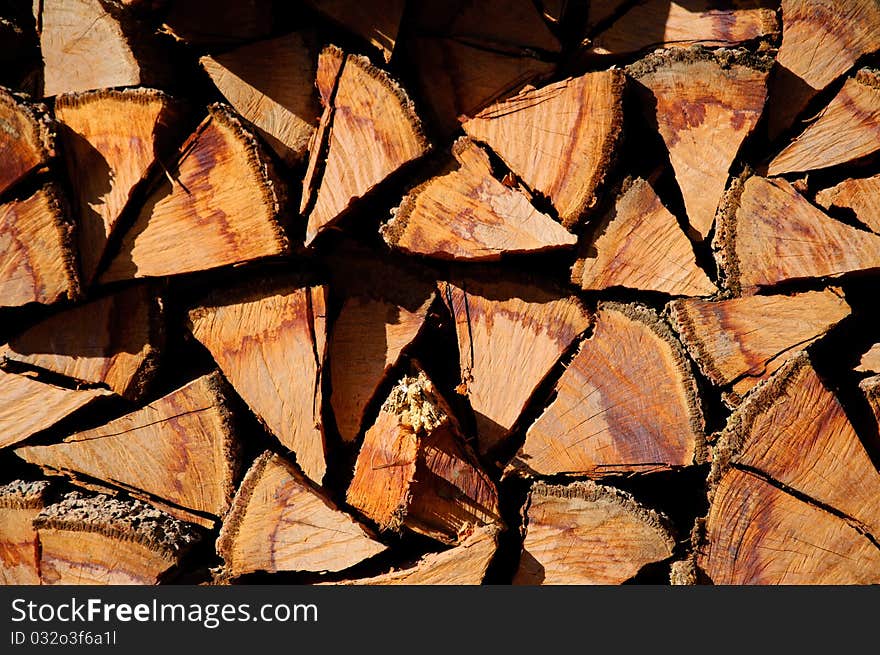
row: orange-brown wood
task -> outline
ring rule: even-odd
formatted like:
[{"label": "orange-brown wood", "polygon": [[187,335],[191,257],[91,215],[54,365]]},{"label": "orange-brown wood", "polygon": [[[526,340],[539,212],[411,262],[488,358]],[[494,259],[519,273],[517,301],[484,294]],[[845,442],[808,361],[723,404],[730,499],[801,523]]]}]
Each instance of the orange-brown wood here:
[{"label": "orange-brown wood", "polygon": [[849,315],[850,307],[836,289],[791,295],[751,296],[714,302],[692,299],[677,300],[668,305],[667,312],[682,342],[707,378],[724,391],[724,399],[734,406],[757,384],[771,375],[792,357],[796,355]]},{"label": "orange-brown wood", "polygon": [[441,295],[454,319],[458,343],[462,384],[460,389],[468,398],[475,413],[480,453],[486,453],[505,440],[538,386],[561,357],[592,323],[592,316],[576,297],[556,295],[537,286],[513,281],[486,282],[478,280],[462,280],[455,283],[442,283]]},{"label": "orange-brown wood", "polygon": [[[73,434],[57,444],[20,446],[15,453],[29,462],[76,477],[81,475],[189,510],[218,517],[223,515],[231,502],[238,465],[238,444],[234,437],[222,379],[217,373],[198,379],[140,409],[93,429]],[[199,523],[210,524],[212,519],[201,519]]]},{"label": "orange-brown wood", "polygon": [[480,468],[465,442],[460,428],[449,407],[424,373],[415,367],[412,375],[405,375],[391,391],[374,423],[366,432],[347,494],[347,502],[375,522],[382,530],[399,531],[404,527],[447,543],[457,543],[476,526],[499,523],[498,497],[494,484]]},{"label": "orange-brown wood", "polygon": [[322,408],[322,376],[326,351],[326,289],[322,286],[310,286],[299,280],[264,282],[218,293],[206,300],[203,306],[189,312],[189,322],[192,333],[210,352],[232,385],[266,427],[288,448],[296,454],[297,462],[309,478],[320,484],[326,470]]},{"label": "orange-brown wood", "polygon": [[217,550],[225,562],[226,575],[236,576],[257,571],[341,571],[385,550],[385,546],[374,539],[369,530],[333,505],[329,499],[280,456],[265,451],[254,463],[246,475],[236,495],[232,509],[224,521],[217,544]]},{"label": "orange-brown wood", "polygon": [[0,162],[0,194],[35,170],[43,169],[55,154],[54,137],[54,126],[47,115],[45,107],[27,102],[24,98],[0,86]]},{"label": "orange-brown wood", "polygon": [[861,381],[859,385],[869,404],[878,423],[878,427],[880,427],[880,375],[875,375]]},{"label": "orange-brown wood", "polygon": [[575,245],[577,238],[551,218],[535,209],[525,195],[504,185],[494,177],[488,155],[477,145],[464,137],[453,144],[452,153],[457,163],[451,166],[451,171],[433,178],[412,190],[403,200],[391,220],[382,227],[382,235],[389,245],[405,252],[443,259],[470,260],[497,260],[504,254],[537,252]]},{"label": "orange-brown wood", "polygon": [[735,292],[752,293],[760,287],[771,287],[785,281],[825,277],[836,277],[850,272],[871,270],[880,267],[880,236],[848,225],[831,218],[799,194],[792,184],[779,178],[769,179],[753,176],[737,180],[726,195],[713,244],[726,286]]},{"label": "orange-brown wood", "polygon": [[99,398],[111,393],[102,389],[87,389],[77,390],[59,387],[41,382],[26,374],[17,374],[0,371],[0,448],[4,448],[20,442],[50,427]]},{"label": "orange-brown wood", "polygon": [[144,394],[157,371],[164,335],[162,304],[147,285],[138,285],[55,314],[24,331],[0,348],[0,365],[10,362],[63,375],[74,381],[104,385],[117,394],[136,401]]},{"label": "orange-brown wood", "polygon": [[515,470],[538,475],[574,474],[595,477],[625,473],[636,473],[701,463],[706,460],[704,424],[693,373],[682,349],[668,326],[653,312],[642,305],[600,304],[593,333],[584,341],[556,384],[551,402],[527,431],[525,441],[510,466]]},{"label": "orange-brown wood", "polygon": [[120,250],[99,280],[105,283],[125,279],[171,275],[203,270],[286,253],[290,247],[277,217],[285,195],[255,137],[244,128],[240,120],[224,105],[211,105],[208,116],[182,147],[175,163],[168,167],[168,179],[163,178],[154,189],[123,239]]},{"label": "orange-brown wood", "polygon": [[593,207],[597,201],[596,192],[608,172],[622,125],[622,92],[624,84],[623,74],[616,69],[567,79],[538,89],[527,89],[511,99],[490,106],[463,124],[464,131],[473,139],[487,144],[532,191],[548,197],[557,211],[562,224],[570,228],[580,221],[585,210]]},{"label": "orange-brown wood", "polygon": [[39,557],[40,549],[36,531],[32,524],[33,520],[45,506],[49,487],[46,481],[32,481],[16,480],[0,487],[0,566],[0,585],[40,585],[39,570]]},{"label": "orange-brown wood", "polygon": [[708,296],[717,292],[717,288],[695,261],[693,246],[679,226],[676,219],[663,204],[648,181],[639,178],[626,181],[616,198],[614,205],[596,225],[591,238],[583,243],[579,257],[572,269],[572,282],[586,291],[620,287],[686,296]]},{"label": "orange-brown wood", "polygon": [[45,184],[34,194],[24,200],[12,200],[0,205],[0,252],[4,253],[0,267],[0,307],[20,306],[33,302],[49,304],[66,299],[77,299],[80,293],[79,279],[73,242],[73,227],[56,188]]},{"label": "orange-brown wood", "polygon": [[810,122],[806,129],[771,161],[768,168],[768,175],[778,175],[816,170],[847,163],[880,150],[880,73],[872,69],[861,69],[854,78],[848,79],[838,93],[814,120]]},{"label": "orange-brown wood", "polygon": [[386,62],[390,61],[397,39],[398,32],[405,7],[405,0],[379,0],[379,2],[365,3],[358,0],[307,0],[310,4],[336,22],[369,42],[382,53]]},{"label": "orange-brown wood", "polygon": [[880,374],[880,342],[872,346],[867,352],[862,355],[859,365],[856,368],[857,371]]},{"label": "orange-brown wood", "polygon": [[526,534],[519,566],[513,582],[520,585],[557,584],[619,584],[636,575],[642,567],[671,557],[675,541],[663,517],[639,504],[629,495],[614,488],[583,481],[565,485],[533,484],[524,513]]},{"label": "orange-brown wood", "polygon": [[151,585],[160,583],[172,577],[182,558],[202,537],[193,526],[178,520],[140,501],[123,501],[103,495],[87,496],[73,491],[61,501],[44,509],[34,520],[40,543],[40,578],[43,585]]},{"label": "orange-brown wood", "polygon": [[316,70],[316,58],[309,50],[302,35],[293,33],[281,37],[249,44],[219,55],[201,57],[200,62],[218,89],[235,109],[252,124],[269,145],[283,160],[292,165],[305,158],[320,112],[314,85]]},{"label": "orange-brown wood", "polygon": [[655,122],[667,147],[678,185],[681,190],[690,225],[701,240],[705,239],[712,227],[716,211],[727,183],[730,168],[743,142],[752,132],[762,113],[766,98],[767,62],[745,54],[719,55],[700,49],[675,49],[645,58],[630,67],[629,72],[648,92],[644,94],[643,105],[650,121]]},{"label": "orange-brown wood", "polygon": [[856,218],[875,233],[880,233],[880,174],[871,177],[846,179],[834,186],[819,191],[816,195],[816,203],[828,210],[851,210]]},{"label": "orange-brown wood", "polygon": [[[342,53],[331,45],[321,53],[321,59],[330,60],[325,74],[319,61],[319,88],[333,88],[329,94],[321,90],[324,113],[322,121],[326,128],[318,131],[310,152],[312,174],[307,174],[300,211],[308,215],[306,243],[311,243],[318,234],[332,224],[358,199],[364,196],[404,165],[425,155],[430,147],[424,135],[413,105],[402,88],[386,73],[373,66],[366,57]],[[316,160],[324,164],[319,183],[315,177]]]},{"label": "orange-brown wood", "polygon": [[150,89],[127,89],[122,90],[100,90],[86,93],[66,94],[56,98],[55,113],[63,128],[61,132],[65,158],[75,197],[74,205],[77,211],[77,233],[83,281],[89,283],[96,273],[109,239],[136,186],[172,154],[181,130],[182,108],[163,92]]}]

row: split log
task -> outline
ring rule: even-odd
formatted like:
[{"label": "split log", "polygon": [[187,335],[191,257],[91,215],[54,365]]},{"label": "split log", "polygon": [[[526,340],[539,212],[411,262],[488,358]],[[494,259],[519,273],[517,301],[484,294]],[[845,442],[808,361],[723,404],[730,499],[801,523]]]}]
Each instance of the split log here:
[{"label": "split log", "polygon": [[395,46],[406,3],[406,0],[382,0],[378,2],[366,3],[359,0],[307,0],[309,4],[328,17],[345,28],[363,38],[380,51],[386,62],[390,62]]},{"label": "split log", "polygon": [[127,279],[171,275],[204,270],[287,253],[290,246],[277,217],[283,202],[283,191],[257,141],[228,108],[222,105],[211,105],[208,116],[182,147],[175,163],[167,169],[171,179],[165,179],[154,189],[123,239],[119,253],[99,279],[104,283]]},{"label": "split log", "polygon": [[854,78],[848,79],[826,108],[807,126],[805,130],[770,162],[767,173],[771,176],[812,171],[850,162],[880,150],[880,71],[865,68],[859,71]]},{"label": "split log", "polygon": [[173,2],[163,25],[163,30],[179,41],[195,46],[214,48],[239,44],[267,37],[273,30],[273,21],[272,0],[194,0],[178,0]]},{"label": "split log", "polygon": [[880,342],[872,346],[867,353],[863,355],[856,369],[857,371],[878,374],[880,374]]},{"label": "split log", "polygon": [[0,160],[3,164],[0,168],[0,194],[33,172],[47,167],[49,161],[55,154],[55,128],[44,106],[27,102],[25,98],[0,87],[0,133]]},{"label": "split log", "polygon": [[563,355],[592,324],[593,317],[575,296],[560,297],[535,286],[507,280],[490,283],[473,280],[462,282],[441,284],[441,294],[455,322],[459,351],[462,382],[460,391],[466,394],[475,413],[480,454],[485,454],[503,442],[510,433],[536,389]]},{"label": "split log", "polygon": [[326,470],[324,431],[321,417],[322,401],[322,376],[326,352],[326,289],[322,286],[309,286],[301,280],[290,279],[284,283],[263,281],[216,294],[188,314],[192,335],[207,348],[232,385],[270,432],[276,435],[281,443],[295,453],[297,462],[309,478],[320,484]]},{"label": "split log", "polygon": [[0,525],[4,526],[0,534],[0,585],[40,585],[39,570],[39,557],[40,549],[36,531],[32,524],[33,520],[45,506],[49,485],[44,481],[29,481],[17,480],[0,487]]},{"label": "split log", "polygon": [[238,469],[238,445],[232,430],[232,417],[227,407],[222,378],[217,373],[199,378],[140,409],[95,428],[74,434],[56,444],[18,447],[15,452],[28,462],[39,465],[49,472],[59,472],[76,478],[81,475],[128,491],[147,500],[167,503],[166,511],[203,525],[212,526],[213,518],[222,516],[230,505]]},{"label": "split log", "polygon": [[373,577],[348,581],[343,584],[352,585],[478,585],[482,584],[489,566],[496,552],[498,531],[497,526],[488,526],[477,529],[458,546],[439,553],[430,553],[411,566],[395,570]]},{"label": "split log", "polygon": [[735,407],[755,385],[769,377],[788,361],[824,335],[850,313],[850,307],[837,291],[832,289],[797,294],[790,296],[751,296],[714,302],[698,300],[677,300],[667,306],[668,315],[682,342],[705,376],[714,384],[722,389],[724,401]]},{"label": "split log", "polygon": [[164,338],[162,303],[146,285],[138,285],[53,315],[31,327],[12,339],[8,345],[0,347],[0,366],[9,362],[59,374],[76,382],[105,386],[115,393],[132,400],[137,400],[144,394],[155,375]]},{"label": "split log", "polygon": [[347,502],[372,520],[384,531],[400,532],[404,527],[446,543],[457,543],[476,526],[500,523],[497,492],[493,483],[480,468],[475,457],[467,446],[459,425],[448,405],[425,374],[413,365],[413,375],[405,375],[391,391],[372,427],[367,430],[347,495]]},{"label": "split log", "polygon": [[806,502],[750,472],[734,468],[721,478],[713,493],[714,497],[706,524],[706,544],[698,552],[698,564],[715,584],[736,585],[775,584],[819,584],[830,585],[853,584],[877,584],[880,580],[880,548],[838,516],[810,502]]},{"label": "split log", "polygon": [[46,507],[34,520],[40,544],[40,583],[47,585],[88,585],[129,584],[150,585],[163,582],[173,575],[182,558],[201,538],[200,533],[193,527],[139,501],[123,501],[103,495],[87,496],[72,491],[59,503]]},{"label": "split log", "polygon": [[539,483],[533,485],[524,512],[526,533],[519,568],[512,582],[522,585],[553,584],[619,584],[633,577],[645,566],[671,557],[675,541],[664,517],[638,504],[632,496],[614,488],[583,481],[565,485],[550,485]]},{"label": "split log", "polygon": [[41,0],[35,3],[36,20],[40,30],[40,44],[44,67],[44,80],[43,95],[47,97],[63,94],[116,87],[154,85],[166,76],[163,66],[163,58],[152,39],[151,30],[137,20],[130,9],[123,3],[110,0]]},{"label": "split log", "polygon": [[179,144],[175,142],[181,129],[182,108],[165,94],[153,89],[128,89],[124,90],[103,90],[86,93],[60,95],[55,102],[55,114],[63,126],[62,136],[65,157],[78,209],[78,240],[83,281],[86,285],[94,278],[108,242],[135,188],[161,165]]},{"label": "split log", "polygon": [[687,296],[709,296],[717,292],[717,288],[695,262],[693,246],[679,226],[677,220],[663,204],[648,181],[639,178],[626,181],[617,196],[613,208],[596,224],[591,239],[583,244],[580,256],[572,269],[571,282],[585,290],[600,290],[617,287]]},{"label": "split log", "polygon": [[790,126],[814,96],[851,68],[862,56],[880,50],[880,8],[874,0],[825,0],[821,3],[810,0],[782,0],[782,43],[777,56],[778,67],[772,87],[768,116],[769,133],[773,138]]},{"label": "split log", "polygon": [[731,166],[743,142],[753,131],[762,113],[766,98],[766,83],[770,62],[743,51],[719,51],[714,53],[700,49],[674,49],[647,57],[629,68],[629,74],[648,90],[644,98],[648,119],[656,125],[667,147],[678,185],[681,190],[690,225],[701,240],[706,238],[712,227],[716,211],[727,183]]},{"label": "split log", "polygon": [[848,273],[877,269],[880,265],[880,235],[857,229],[831,218],[800,195],[790,183],[780,178],[769,179],[754,176],[736,180],[723,201],[713,245],[725,285],[734,292],[754,293],[758,289],[793,280],[830,277],[835,278]]},{"label": "split log", "polygon": [[548,216],[536,210],[525,195],[506,186],[494,178],[489,157],[479,146],[463,137],[453,144],[452,153],[457,163],[450,172],[433,178],[413,189],[395,211],[393,219],[382,227],[382,236],[389,245],[405,252],[443,259],[470,260],[497,260],[504,254],[538,252],[575,245],[577,238]]},{"label": "split log", "polygon": [[508,100],[492,105],[464,123],[463,128],[472,139],[487,144],[526,185],[531,191],[547,197],[556,209],[563,225],[570,228],[578,223],[586,210],[595,206],[597,189],[604,180],[610,167],[614,149],[622,128],[622,96],[624,77],[619,70],[610,70],[566,79],[539,89],[529,89]]},{"label": "split log", "polygon": [[249,44],[223,54],[201,57],[200,62],[218,89],[235,109],[252,124],[273,150],[290,166],[304,159],[320,113],[313,83],[317,65],[301,34],[292,33],[281,37]]},{"label": "split log", "polygon": [[816,194],[816,203],[828,210],[850,210],[855,214],[855,218],[874,232],[880,234],[880,174],[872,177],[847,179],[832,187],[821,190]]},{"label": "split log", "polygon": [[75,390],[44,383],[24,374],[17,374],[0,371],[0,448],[11,446],[53,426],[58,422],[101,397],[111,395],[108,391],[101,389],[89,389]]},{"label": "split log", "polygon": [[[321,125],[312,143],[309,167],[304,185],[301,212],[307,216],[306,245],[310,244],[319,233],[334,223],[358,199],[366,195],[393,173],[406,164],[425,155],[430,147],[422,131],[421,124],[412,104],[402,88],[386,73],[376,68],[364,57],[345,53],[331,45],[321,53],[318,69],[318,86],[324,108]],[[323,171],[318,170],[319,160],[323,165]]]},{"label": "split log", "polygon": [[590,49],[597,54],[609,54],[622,55],[660,47],[686,47],[694,45],[711,46],[732,46],[756,39],[771,39],[778,36],[778,25],[773,3],[767,0],[736,0],[724,8],[711,0],[640,0],[608,28],[592,40]]},{"label": "split log", "polygon": [[511,465],[511,469],[533,475],[585,475],[591,477],[646,472],[703,463],[707,458],[703,419],[696,382],[683,350],[670,329],[652,310],[641,305],[600,304],[592,336],[584,341],[554,388],[553,400],[527,431],[525,441]]},{"label": "split log", "polygon": [[47,184],[28,198],[0,204],[0,249],[4,254],[3,264],[0,268],[0,307],[20,306],[33,302],[51,304],[64,299],[75,300],[81,295],[73,239],[73,225],[66,212],[66,206],[55,187]]},{"label": "split log", "polygon": [[839,401],[818,376],[805,352],[784,366],[752,393],[731,417],[717,444],[711,480],[716,482],[730,466],[757,474],[843,517],[862,531],[874,535],[880,534],[880,475]]},{"label": "split log", "polygon": [[331,288],[344,299],[339,314],[333,324],[329,348],[330,376],[332,391],[330,400],[338,430],[344,442],[354,442],[361,433],[367,408],[388,374],[423,331],[429,311],[436,299],[436,284],[395,266],[384,266],[374,260],[355,254],[353,258],[341,253],[345,260],[334,267],[338,274],[349,272],[348,280],[334,279]]},{"label": "split log", "polygon": [[254,463],[245,476],[228,515],[225,519],[217,543],[217,551],[225,561],[226,573],[233,576],[259,571],[341,571],[385,550],[385,546],[374,539],[369,531],[347,514],[339,510],[291,465],[278,455],[265,451]]}]

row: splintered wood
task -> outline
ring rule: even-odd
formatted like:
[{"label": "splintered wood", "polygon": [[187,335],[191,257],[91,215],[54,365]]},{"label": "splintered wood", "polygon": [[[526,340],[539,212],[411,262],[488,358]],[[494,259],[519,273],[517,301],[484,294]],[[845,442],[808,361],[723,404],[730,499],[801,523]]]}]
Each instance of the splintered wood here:
[{"label": "splintered wood", "polygon": [[480,147],[463,138],[453,145],[453,153],[458,165],[451,172],[428,181],[407,195],[391,221],[382,227],[382,234],[388,244],[405,252],[443,259],[482,260],[499,259],[502,254],[537,252],[575,245],[577,238],[548,216],[535,209],[524,194],[506,186],[494,178],[488,156]]},{"label": "splintered wood", "polygon": [[268,282],[227,292],[208,300],[204,306],[192,310],[189,315],[190,328],[194,337],[206,346],[234,388],[271,432],[276,435],[281,443],[295,453],[297,462],[309,478],[320,484],[326,469],[323,428],[320,410],[322,403],[322,374],[326,350],[326,292],[324,287],[303,285],[292,282],[282,286]]},{"label": "splintered wood", "polygon": [[27,103],[24,99],[0,87],[0,161],[4,162],[0,169],[0,194],[29,174],[47,165],[54,153],[54,129],[44,107]]},{"label": "splintered wood", "polygon": [[449,407],[422,371],[416,370],[414,376],[406,376],[392,389],[372,427],[367,430],[355,467],[354,476],[347,493],[347,502],[365,514],[383,530],[398,531],[405,527],[447,543],[454,543],[474,527],[499,522],[497,492],[493,483],[477,464]]},{"label": "splintered wood", "polygon": [[291,465],[278,455],[266,452],[257,459],[242,481],[229,514],[224,521],[217,546],[219,554],[223,557],[228,574],[236,576],[257,571],[342,571],[385,550],[385,546],[376,540],[368,530],[348,515],[338,509]]},{"label": "splintered wood", "polygon": [[670,330],[652,310],[635,305],[604,304],[600,307],[592,335],[584,341],[556,385],[552,402],[527,431],[525,442],[513,462],[513,468],[539,475],[576,474],[594,477],[684,466],[705,461],[706,452],[702,413],[698,404],[696,383],[683,351]]},{"label": "splintered wood", "polygon": [[526,535],[518,569],[513,580],[514,584],[528,585],[571,584],[619,584],[635,576],[644,566],[670,558],[673,552],[674,540],[664,517],[640,505],[629,495],[616,489],[585,481],[564,485],[537,483],[531,489],[524,516]]}]

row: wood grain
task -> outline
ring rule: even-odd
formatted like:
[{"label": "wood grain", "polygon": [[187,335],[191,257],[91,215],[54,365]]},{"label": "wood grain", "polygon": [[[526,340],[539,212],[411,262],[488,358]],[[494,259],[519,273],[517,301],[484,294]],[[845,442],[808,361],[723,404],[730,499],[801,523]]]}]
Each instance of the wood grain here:
[{"label": "wood grain", "polygon": [[880,174],[871,177],[846,179],[836,185],[819,191],[816,195],[816,203],[828,210],[850,210],[854,213],[855,217],[875,233],[880,233]]},{"label": "wood grain", "polygon": [[46,505],[49,486],[46,481],[32,481],[17,480],[0,486],[0,524],[3,528],[0,532],[0,585],[40,585],[39,568],[40,549],[37,533],[32,524],[33,520]]},{"label": "wood grain", "polygon": [[44,106],[30,103],[23,97],[0,87],[0,161],[4,162],[0,170],[0,195],[33,171],[44,168],[55,154],[55,129]]}]

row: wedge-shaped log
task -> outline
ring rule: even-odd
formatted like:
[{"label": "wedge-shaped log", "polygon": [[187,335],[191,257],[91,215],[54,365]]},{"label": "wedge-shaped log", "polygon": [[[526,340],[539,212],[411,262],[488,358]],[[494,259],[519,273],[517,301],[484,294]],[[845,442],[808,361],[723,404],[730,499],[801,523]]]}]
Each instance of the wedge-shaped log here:
[{"label": "wedge-shaped log", "polygon": [[880,342],[872,346],[861,358],[859,365],[856,368],[857,371],[880,374]]},{"label": "wedge-shaped log", "polygon": [[778,26],[773,3],[769,0],[736,0],[725,7],[708,0],[641,0],[591,42],[591,50],[600,54],[626,54],[657,47],[685,47],[693,45],[714,46],[731,46],[756,39],[777,36]]},{"label": "wedge-shaped log", "polygon": [[728,181],[730,168],[743,142],[752,132],[762,113],[766,98],[766,85],[769,63],[740,51],[724,51],[719,55],[700,49],[675,49],[647,57],[630,67],[629,74],[648,90],[643,105],[650,121],[654,121],[667,147],[678,185],[681,190],[690,225],[701,240],[705,239],[712,227],[716,211]]},{"label": "wedge-shaped log", "polygon": [[103,0],[43,0],[34,3],[36,22],[40,29],[40,47],[44,64],[44,96],[116,87],[151,85],[164,76],[161,57],[148,27],[135,19],[126,3]]},{"label": "wedge-shaped log", "polygon": [[217,551],[225,559],[226,575],[236,576],[257,571],[338,571],[346,569],[387,549],[365,527],[337,508],[290,464],[276,454],[264,452],[254,463],[245,476],[235,498],[232,509],[224,521],[217,544]]},{"label": "wedge-shaped log", "polygon": [[449,407],[424,373],[414,366],[413,375],[405,375],[391,391],[374,423],[367,431],[356,463],[354,476],[347,492],[347,502],[375,522],[382,530],[399,531],[404,527],[447,543],[457,543],[476,526],[499,523],[498,497],[494,484],[480,468],[476,458],[465,443],[461,430]]},{"label": "wedge-shaped log", "polygon": [[201,540],[200,532],[193,526],[178,520],[143,502],[118,500],[102,494],[86,496],[78,492],[71,492],[60,502],[46,507],[34,520],[40,544],[40,578],[43,585],[151,585],[163,582],[171,577],[188,551]]},{"label": "wedge-shaped log", "polygon": [[697,563],[716,585],[797,584],[877,584],[880,580],[880,548],[838,516],[794,496],[754,474],[734,468],[723,476],[713,492],[713,498],[705,530],[706,544],[699,548]]},{"label": "wedge-shaped log", "polygon": [[65,159],[75,195],[74,205],[78,212],[77,233],[83,279],[87,285],[95,275],[109,239],[136,186],[155,170],[159,162],[165,162],[179,144],[175,142],[181,132],[182,108],[165,93],[151,89],[124,89],[60,95],[55,101],[55,114],[64,127],[61,133]]},{"label": "wedge-shaped log", "polygon": [[782,42],[777,57],[779,69],[774,80],[768,112],[768,123],[772,137],[789,127],[814,96],[851,68],[862,56],[880,50],[880,8],[874,0],[782,0]]},{"label": "wedge-shaped log", "polygon": [[44,168],[55,154],[55,128],[44,106],[30,103],[23,98],[0,86],[0,124],[4,125],[0,133],[0,194],[33,171]]},{"label": "wedge-shaped log", "polygon": [[284,161],[292,165],[306,157],[309,141],[314,133],[320,111],[313,83],[316,71],[316,63],[302,36],[296,32],[281,37],[249,44],[219,55],[201,57],[200,62],[224,97],[243,117],[253,124],[258,132]]},{"label": "wedge-shaped log", "polygon": [[366,40],[382,53],[386,62],[390,61],[394,50],[406,2],[402,0],[381,0],[369,4],[356,0],[307,0],[311,5],[331,19]]},{"label": "wedge-shaped log", "polygon": [[778,175],[816,170],[850,162],[880,150],[880,72],[872,69],[862,69],[852,78],[847,80],[838,93],[816,119],[811,122],[804,131],[769,163],[768,175]]},{"label": "wedge-shaped log", "polygon": [[4,448],[20,442],[35,434],[53,426],[61,420],[99,398],[110,395],[110,392],[102,389],[89,389],[75,390],[44,383],[24,374],[17,374],[0,371],[0,448]]},{"label": "wedge-shaped log", "polygon": [[850,307],[836,290],[825,290],[785,296],[751,296],[714,302],[692,299],[677,300],[668,305],[667,312],[682,342],[705,376],[713,383],[722,388],[725,402],[735,406],[754,386],[771,375],[790,359],[826,333],[850,314]]},{"label": "wedge-shaped log", "polygon": [[670,329],[653,311],[643,306],[607,303],[600,305],[592,335],[584,341],[556,384],[552,401],[526,433],[526,440],[510,466],[525,473],[542,475],[573,474],[595,477],[679,467],[704,462],[707,456],[702,412],[699,404],[696,382],[683,350]]},{"label": "wedge-shaped log", "polygon": [[39,544],[36,531],[32,524],[33,520],[45,506],[49,485],[44,481],[32,481],[16,480],[0,487],[0,524],[3,528],[0,532],[0,585],[40,585],[39,568]]},{"label": "wedge-shaped log", "polygon": [[332,224],[358,199],[364,196],[404,165],[426,154],[430,147],[422,131],[421,124],[412,104],[401,87],[384,72],[376,68],[363,56],[346,54],[334,46],[329,46],[320,54],[317,83],[324,110],[320,125],[312,144],[300,211],[308,216],[306,244],[311,243],[318,234]]},{"label": "wedge-shaped log", "polygon": [[871,177],[847,179],[832,187],[821,190],[816,194],[816,202],[827,210],[850,210],[854,213],[855,217],[875,233],[880,233],[880,174]]},{"label": "wedge-shaped log", "polygon": [[831,218],[800,195],[790,183],[779,178],[769,179],[754,176],[735,181],[726,195],[713,244],[726,286],[734,292],[754,293],[760,287],[771,287],[785,281],[827,277],[838,277],[847,273],[880,269],[880,235],[858,229]]},{"label": "wedge-shaped log", "polygon": [[0,250],[3,254],[3,263],[0,267],[0,307],[21,306],[32,302],[51,304],[64,299],[76,299],[81,295],[73,239],[73,228],[57,190],[52,185],[45,185],[33,195],[23,200],[13,200],[0,205]]},{"label": "wedge-shaped log", "polygon": [[234,290],[215,293],[200,307],[189,312],[190,332],[209,350],[228,380],[257,416],[284,446],[296,453],[297,462],[308,477],[320,484],[326,470],[323,423],[321,419],[322,397],[322,373],[326,351],[326,289],[322,286],[310,286],[299,279],[247,285]]},{"label": "wedge-shaped log", "polygon": [[784,366],[750,395],[732,416],[719,438],[713,462],[712,479],[719,479],[729,465],[755,472],[845,517],[852,523],[872,535],[880,534],[880,474],[837,398],[822,381],[814,369],[807,354],[803,353]]},{"label": "wedge-shaped log", "polygon": [[580,256],[572,269],[572,282],[585,290],[600,290],[619,287],[686,296],[707,296],[718,292],[716,287],[696,264],[693,246],[679,226],[677,220],[666,208],[649,183],[640,177],[624,184],[617,196],[613,207],[597,224],[591,240],[584,243]]},{"label": "wedge-shaped log", "polygon": [[[60,472],[74,476],[84,475],[111,486],[120,487],[149,499],[155,497],[171,505],[203,515],[222,516],[231,503],[238,466],[238,446],[232,432],[231,416],[227,408],[222,378],[216,373],[199,378],[142,408],[97,428],[74,434],[56,444],[18,447],[15,452],[22,458],[51,472]],[[211,519],[194,516],[191,520],[210,525]]]},{"label": "wedge-shaped log", "polygon": [[11,339],[8,345],[0,347],[0,364],[10,362],[63,375],[74,381],[104,385],[115,393],[132,400],[138,400],[147,389],[157,370],[159,356],[164,340],[162,301],[145,285],[137,285],[50,316]]},{"label": "wedge-shaped log", "polygon": [[378,576],[348,581],[342,584],[355,585],[478,585],[483,582],[488,568],[497,550],[498,527],[494,526],[486,526],[477,529],[458,546],[439,553],[427,554],[411,566],[393,570]]},{"label": "wedge-shaped log", "polygon": [[512,582],[522,585],[553,584],[619,584],[636,575],[643,566],[671,558],[675,541],[664,517],[640,505],[628,493],[583,480],[567,485],[533,484],[525,509],[526,533],[519,568]]},{"label": "wedge-shaped log", "polygon": [[168,179],[162,177],[122,240],[120,251],[100,278],[104,283],[125,279],[172,275],[210,269],[289,252],[289,244],[277,217],[283,200],[283,191],[254,135],[247,131],[229,108],[223,105],[211,105],[208,116],[181,148],[176,162],[168,168]]},{"label": "wedge-shaped log", "polygon": [[443,259],[470,260],[497,260],[504,254],[536,252],[567,247],[576,244],[576,237],[551,218],[535,209],[525,195],[495,180],[488,156],[479,146],[465,138],[455,141],[452,152],[457,162],[452,171],[431,179],[411,191],[396,210],[392,220],[383,226],[382,235],[388,244],[405,252]]},{"label": "wedge-shaped log", "polygon": [[480,453],[487,453],[503,442],[519,418],[537,387],[580,335],[592,325],[592,316],[576,297],[556,295],[533,285],[511,281],[488,282],[473,280],[442,284],[441,294],[455,322],[462,378],[461,391],[467,395],[475,413]]},{"label": "wedge-shaped log", "polygon": [[538,89],[527,89],[511,99],[490,106],[463,124],[464,130],[472,139],[487,144],[530,189],[550,199],[565,227],[572,227],[580,221],[584,212],[597,203],[596,191],[608,172],[622,125],[622,93],[625,78],[620,70],[610,70],[567,79]]}]

